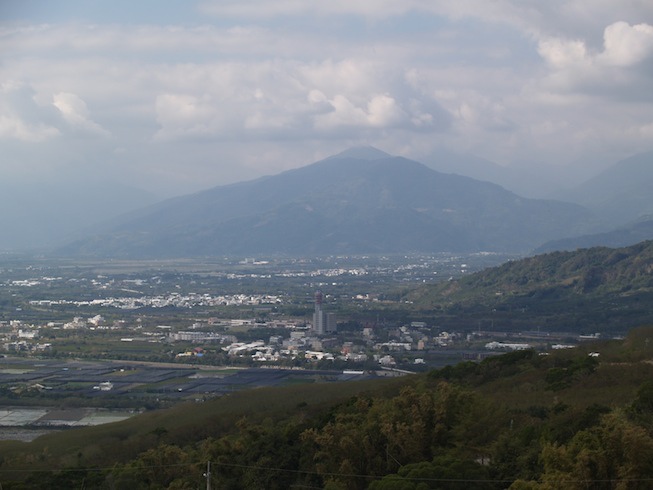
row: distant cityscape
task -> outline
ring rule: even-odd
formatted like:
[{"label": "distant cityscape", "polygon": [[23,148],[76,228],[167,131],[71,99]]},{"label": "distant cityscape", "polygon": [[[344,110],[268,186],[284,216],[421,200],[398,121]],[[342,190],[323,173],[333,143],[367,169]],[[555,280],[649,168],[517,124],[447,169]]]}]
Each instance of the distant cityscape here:
[{"label": "distant cityscape", "polygon": [[[65,397],[98,401],[112,407],[161,407],[184,400],[203,400],[248,387],[286,383],[362,379],[383,376],[401,376],[468,361],[476,362],[501,353],[533,348],[542,356],[559,349],[568,349],[600,335],[557,328],[540,328],[526,320],[520,328],[502,323],[500,314],[491,310],[467,316],[434,311],[422,313],[395,291],[409,284],[447,283],[507,259],[499,254],[436,254],[389,256],[345,256],[305,259],[263,258],[156,262],[74,263],[67,261],[8,261],[0,266],[0,351],[5,366],[0,373],[7,397],[36,397],[45,407]],[[82,412],[76,423],[82,423],[88,412]],[[39,424],[48,424],[48,420],[33,419]],[[135,370],[130,362],[144,367]]]}]

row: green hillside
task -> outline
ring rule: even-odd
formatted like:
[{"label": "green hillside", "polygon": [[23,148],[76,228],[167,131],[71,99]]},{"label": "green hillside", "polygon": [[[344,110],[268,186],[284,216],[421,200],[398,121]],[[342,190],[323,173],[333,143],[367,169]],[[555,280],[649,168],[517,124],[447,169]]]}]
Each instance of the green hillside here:
[{"label": "green hillside", "polygon": [[405,299],[418,309],[440,311],[484,318],[491,317],[501,324],[521,328],[530,325],[565,330],[599,332],[625,332],[629,329],[653,321],[653,241],[646,241],[629,247],[617,248],[598,247],[567,252],[553,252],[510,262],[459,279],[418,288],[407,293]]},{"label": "green hillside", "polygon": [[299,386],[242,392],[201,404],[186,405],[105,426],[73,430],[42,437],[30,443],[4,443],[0,445],[2,488],[128,488],[132,489],[199,488],[207,484],[203,475],[210,461],[212,489],[260,488],[399,489],[457,488],[466,489],[649,488],[653,472],[653,327],[633,330],[626,339],[600,342],[543,355],[527,349],[473,363],[465,363],[424,374],[373,382]]}]

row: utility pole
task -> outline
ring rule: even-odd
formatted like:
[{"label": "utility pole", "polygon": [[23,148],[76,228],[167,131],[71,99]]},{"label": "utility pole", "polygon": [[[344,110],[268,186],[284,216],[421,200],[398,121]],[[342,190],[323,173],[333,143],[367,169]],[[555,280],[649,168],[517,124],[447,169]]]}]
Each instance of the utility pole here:
[{"label": "utility pole", "polygon": [[208,461],[207,464],[207,470],[205,474],[206,480],[206,488],[207,490],[211,490],[211,476],[210,465],[210,461]]}]

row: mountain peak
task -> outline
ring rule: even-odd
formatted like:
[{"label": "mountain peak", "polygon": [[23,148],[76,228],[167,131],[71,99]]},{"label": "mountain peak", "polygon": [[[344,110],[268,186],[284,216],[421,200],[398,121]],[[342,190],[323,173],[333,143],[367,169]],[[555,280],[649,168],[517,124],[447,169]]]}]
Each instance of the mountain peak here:
[{"label": "mountain peak", "polygon": [[344,159],[346,158],[371,161],[393,157],[389,154],[371,146],[354,146],[337,154],[327,158],[327,159]]},{"label": "mountain peak", "polygon": [[350,149],[334,157],[273,176],[211,189],[200,193],[165,201],[102,232],[62,248],[59,252],[68,255],[143,257],[179,257],[264,254],[311,255],[427,252],[507,251],[524,252],[544,242],[570,235],[590,220],[588,214],[579,205],[522,199],[496,185],[454,175],[442,174],[412,160],[391,156],[373,147]]}]

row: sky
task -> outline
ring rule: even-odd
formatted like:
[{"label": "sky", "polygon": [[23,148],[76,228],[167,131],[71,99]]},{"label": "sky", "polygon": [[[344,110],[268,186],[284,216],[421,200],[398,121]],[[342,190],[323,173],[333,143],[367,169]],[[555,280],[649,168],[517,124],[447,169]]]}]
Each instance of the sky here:
[{"label": "sky", "polygon": [[164,196],[183,194],[303,166],[353,146],[372,145],[389,153],[423,161],[441,150],[475,155],[505,166],[535,166],[557,172],[575,165],[603,165],[653,148],[653,1],[647,0],[277,0],[0,0],[0,178],[3,183],[94,178],[127,184]]}]

